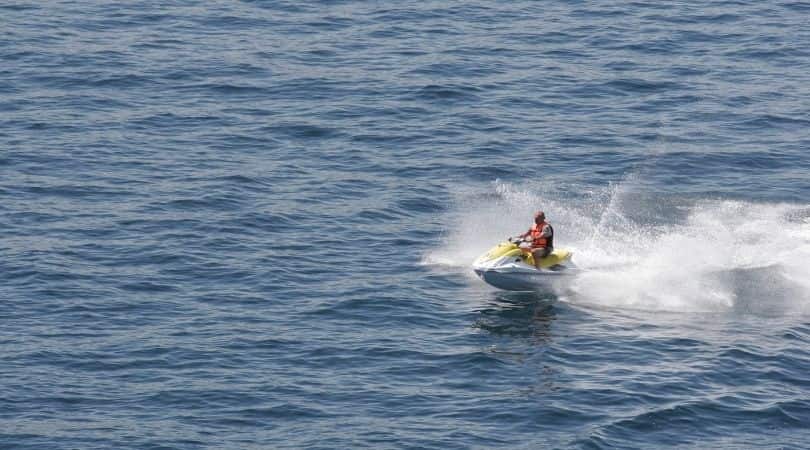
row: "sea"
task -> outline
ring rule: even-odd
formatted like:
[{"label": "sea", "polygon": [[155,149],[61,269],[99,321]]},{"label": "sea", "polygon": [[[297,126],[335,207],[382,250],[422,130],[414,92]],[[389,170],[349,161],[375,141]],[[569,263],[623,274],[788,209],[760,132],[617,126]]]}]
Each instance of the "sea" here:
[{"label": "sea", "polygon": [[[810,2],[789,0],[617,1],[127,0],[0,1],[0,449],[810,449]],[[571,250],[579,272],[561,286],[529,292],[500,291],[479,280],[470,268],[475,257],[529,227],[536,210],[543,210],[556,231],[555,246]]]}]

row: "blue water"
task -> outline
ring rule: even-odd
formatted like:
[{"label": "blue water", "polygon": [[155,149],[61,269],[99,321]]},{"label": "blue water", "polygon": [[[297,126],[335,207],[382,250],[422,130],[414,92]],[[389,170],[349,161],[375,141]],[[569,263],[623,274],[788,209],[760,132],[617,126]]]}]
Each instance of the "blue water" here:
[{"label": "blue water", "polygon": [[[521,448],[810,448],[810,31],[808,2],[508,2],[234,1],[106,2],[84,0],[4,3],[0,13],[0,449]],[[562,289],[525,293],[500,292],[476,279],[468,267],[476,256],[509,235],[526,230],[536,209],[544,209],[557,230],[556,245],[572,249],[582,273]]]}]

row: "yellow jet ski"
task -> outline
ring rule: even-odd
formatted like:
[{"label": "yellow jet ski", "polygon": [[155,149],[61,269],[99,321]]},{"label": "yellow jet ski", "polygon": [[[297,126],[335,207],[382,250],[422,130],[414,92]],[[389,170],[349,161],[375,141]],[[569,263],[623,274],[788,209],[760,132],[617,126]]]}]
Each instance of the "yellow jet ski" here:
[{"label": "yellow jet ski", "polygon": [[573,252],[563,249],[556,249],[540,261],[539,270],[535,264],[535,260],[530,251],[530,242],[519,237],[498,244],[473,262],[473,270],[485,282],[499,289],[518,291],[532,291],[551,287],[565,276],[576,273],[576,268],[571,261]]}]

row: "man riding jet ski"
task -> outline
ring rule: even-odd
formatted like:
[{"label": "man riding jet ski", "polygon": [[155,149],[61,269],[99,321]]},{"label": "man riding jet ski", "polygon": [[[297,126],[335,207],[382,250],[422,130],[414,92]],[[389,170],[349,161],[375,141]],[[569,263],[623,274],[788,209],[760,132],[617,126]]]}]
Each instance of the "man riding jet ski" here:
[{"label": "man riding jet ski", "polygon": [[552,226],[545,221],[545,215],[543,211],[537,211],[534,217],[534,225],[525,233],[519,236],[523,241],[531,239],[530,252],[534,258],[535,266],[540,270],[540,261],[549,255],[553,250],[554,231]]},{"label": "man riding jet ski", "polygon": [[500,289],[521,291],[549,287],[559,280],[561,276],[572,274],[575,269],[571,262],[572,252],[565,250],[557,250],[553,249],[554,232],[553,227],[547,222],[543,211],[538,211],[535,215],[535,223],[528,231],[496,246],[480,257],[473,264],[474,271],[485,282]]}]

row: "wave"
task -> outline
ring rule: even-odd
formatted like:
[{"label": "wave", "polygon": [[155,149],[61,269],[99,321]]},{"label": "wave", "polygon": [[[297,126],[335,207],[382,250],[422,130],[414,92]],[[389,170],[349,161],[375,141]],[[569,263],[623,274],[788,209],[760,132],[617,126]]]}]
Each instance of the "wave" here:
[{"label": "wave", "polygon": [[525,231],[531,224],[532,213],[539,208],[545,210],[556,231],[555,246],[573,249],[575,263],[583,270],[559,297],[566,301],[607,306],[670,311],[734,311],[783,314],[787,311],[810,312],[810,230],[810,205],[782,203],[760,203],[712,198],[688,198],[671,195],[652,195],[641,192],[633,175],[601,189],[584,190],[580,187],[559,185],[525,187],[499,181],[485,187],[460,189],[455,195],[452,210],[446,215],[447,229],[441,244],[424,256],[423,263],[461,269],[466,273],[474,258],[506,237]]}]

